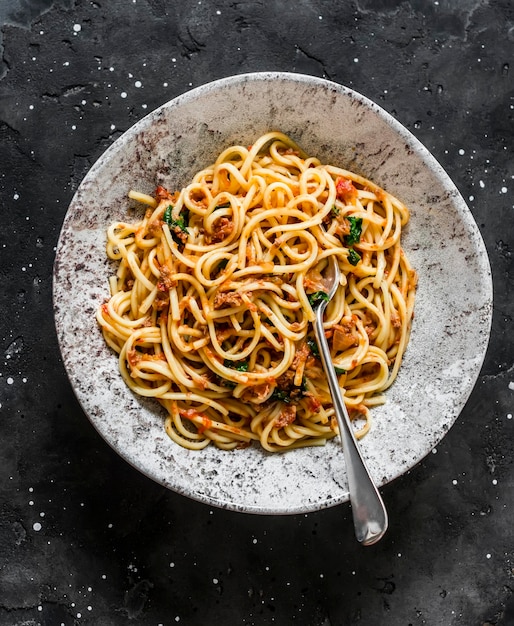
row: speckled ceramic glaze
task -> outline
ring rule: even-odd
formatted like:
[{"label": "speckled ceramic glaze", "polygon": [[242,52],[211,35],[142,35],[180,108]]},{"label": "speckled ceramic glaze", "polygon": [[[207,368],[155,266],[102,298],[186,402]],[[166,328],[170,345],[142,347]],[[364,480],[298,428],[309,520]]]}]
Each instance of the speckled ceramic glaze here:
[{"label": "speckled ceramic glaze", "polygon": [[157,402],[132,396],[119,375],[116,355],[106,346],[95,321],[95,309],[108,297],[108,277],[114,269],[105,257],[105,230],[112,220],[135,219],[126,197],[130,188],[152,193],[158,183],[175,190],[187,182],[197,170],[213,162],[217,154],[231,144],[248,145],[268,130],[280,130],[292,136],[311,156],[363,174],[406,202],[412,214],[403,245],[420,276],[411,341],[397,381],[387,393],[387,404],[372,410],[373,426],[360,445],[374,479],[382,486],[419,462],[444,436],[461,411],[475,383],[485,354],[491,324],[492,290],[489,262],[479,231],[468,208],[450,179],[430,154],[407,130],[373,102],[342,86],[314,77],[283,73],[258,73],[230,77],[195,89],[158,108],[121,136],[94,165],[77,191],[66,216],[58,246],[54,270],[54,308],[59,341],[67,372],[81,405],[101,435],[128,462],[164,486],[208,504],[241,511],[268,514],[308,512],[348,500],[344,458],[337,440],[322,447],[270,455],[257,447],[227,453],[212,447],[198,453],[180,448],[168,438],[163,429],[163,413]]}]

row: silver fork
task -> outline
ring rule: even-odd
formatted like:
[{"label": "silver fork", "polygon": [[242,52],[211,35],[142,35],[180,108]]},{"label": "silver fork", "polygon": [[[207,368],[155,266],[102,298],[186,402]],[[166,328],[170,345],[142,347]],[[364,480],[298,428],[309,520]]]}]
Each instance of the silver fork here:
[{"label": "silver fork", "polygon": [[328,264],[324,271],[324,278],[330,285],[327,299],[320,300],[315,309],[316,316],[314,330],[322,362],[327,378],[339,429],[347,471],[350,497],[355,532],[357,540],[364,545],[371,545],[379,541],[386,532],[388,525],[388,518],[384,503],[373,480],[367,468],[358,446],[338,382],[337,375],[331,358],[329,346],[323,329],[323,315],[328,303],[334,296],[340,282],[340,272],[337,260],[333,255],[328,257]]}]

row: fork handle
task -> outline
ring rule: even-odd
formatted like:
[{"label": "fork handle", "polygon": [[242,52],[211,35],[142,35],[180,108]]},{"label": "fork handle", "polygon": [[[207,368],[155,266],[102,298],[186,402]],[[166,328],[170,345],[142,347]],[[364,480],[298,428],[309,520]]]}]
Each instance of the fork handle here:
[{"label": "fork handle", "polygon": [[330,353],[329,345],[325,336],[323,325],[323,314],[327,303],[323,303],[317,308],[314,329],[322,362],[327,378],[341,437],[348,478],[349,490],[355,533],[358,541],[364,545],[371,545],[380,540],[387,530],[388,518],[384,503],[372,479],[362,456],[353,432],[353,428],[346,408]]}]

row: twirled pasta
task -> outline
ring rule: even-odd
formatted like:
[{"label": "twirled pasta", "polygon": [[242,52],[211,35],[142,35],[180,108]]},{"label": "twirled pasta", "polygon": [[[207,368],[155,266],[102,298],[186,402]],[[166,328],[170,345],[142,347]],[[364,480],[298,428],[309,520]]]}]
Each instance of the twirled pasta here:
[{"label": "twirled pasta", "polygon": [[409,338],[417,277],[401,247],[401,233],[410,216],[402,202],[359,175],[309,157],[288,137],[278,131],[262,135],[251,147],[231,146],[221,153],[214,164],[196,174],[190,184],[175,193],[158,186],[155,197],[131,191],[129,197],[148,206],[143,218],[136,223],[114,222],[107,231],[107,255],[119,263],[117,274],[110,279],[111,298],[97,309],[97,319],[108,345],[119,354],[119,369],[127,385],[134,393],[155,398],[167,409],[166,431],[174,441],[190,449],[202,449],[211,442],[223,449],[245,447],[256,440],[269,452],[323,443],[337,434],[337,424],[312,329],[314,302],[327,291],[319,268],[329,255],[336,256],[343,276],[336,295],[327,308],[324,326],[349,412],[356,423],[356,437],[362,437],[370,427],[370,407],[384,402],[383,392],[395,381]]}]

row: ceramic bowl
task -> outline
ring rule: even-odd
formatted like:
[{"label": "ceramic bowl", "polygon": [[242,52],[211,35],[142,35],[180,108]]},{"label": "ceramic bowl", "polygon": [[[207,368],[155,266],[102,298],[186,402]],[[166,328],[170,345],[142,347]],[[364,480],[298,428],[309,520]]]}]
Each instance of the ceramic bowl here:
[{"label": "ceramic bowl", "polygon": [[492,295],[490,268],[486,251],[474,219],[454,184],[429,152],[402,125],[372,101],[343,86],[312,76],[269,72],[233,76],[191,90],[150,113],[121,136],[94,165],[81,184],[67,212],[57,249],[54,271],[54,306],[58,338],[67,373],[81,406],[102,437],[130,464],[157,482],[177,492],[207,504],[239,511],[266,514],[288,514],[313,511],[349,500],[344,458],[337,439],[320,448],[308,448],[272,455],[257,447],[228,452],[211,447],[199,452],[183,449],[168,439],[163,427],[163,412],[157,402],[131,395],[119,375],[116,356],[105,344],[95,320],[95,309],[108,297],[108,275],[113,271],[105,255],[105,230],[112,221],[129,219],[127,192],[133,188],[150,194],[159,183],[174,190],[187,183],[195,172],[213,162],[217,154],[231,144],[249,145],[268,130],[279,130],[293,137],[308,154],[366,176],[402,200],[411,209],[411,220],[403,238],[404,247],[419,276],[412,337],[397,380],[388,392],[386,405],[372,409],[373,426],[360,445],[372,476],[382,486],[416,465],[442,439],[463,408],[476,381],[486,351],[491,323]]}]

